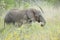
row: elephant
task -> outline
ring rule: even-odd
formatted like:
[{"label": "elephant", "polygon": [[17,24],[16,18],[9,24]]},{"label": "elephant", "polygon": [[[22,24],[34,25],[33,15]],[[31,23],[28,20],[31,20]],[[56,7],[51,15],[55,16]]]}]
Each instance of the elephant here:
[{"label": "elephant", "polygon": [[15,25],[16,22],[20,24],[20,26],[25,23],[37,22],[42,24],[40,25],[43,26],[46,24],[46,21],[42,15],[41,11],[37,10],[38,9],[29,8],[27,9],[21,9],[23,10],[17,9],[13,9],[9,10],[5,16],[4,21],[4,27],[6,22],[6,24],[14,23],[13,24]]}]

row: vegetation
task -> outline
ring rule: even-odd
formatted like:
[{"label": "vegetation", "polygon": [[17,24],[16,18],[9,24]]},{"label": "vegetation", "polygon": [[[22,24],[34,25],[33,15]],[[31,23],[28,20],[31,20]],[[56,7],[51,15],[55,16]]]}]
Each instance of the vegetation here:
[{"label": "vegetation", "polygon": [[[0,40],[60,40],[60,13],[59,15],[60,11],[60,5],[59,6],[60,0],[0,0]],[[41,27],[39,23],[35,22],[37,23],[28,24],[24,24],[20,27],[15,27],[14,25],[10,24],[11,25],[6,25],[5,30],[4,27],[4,17],[7,11],[13,8],[23,9],[31,7],[33,6],[34,9],[35,6],[41,6],[45,14],[44,13],[44,17],[46,20],[46,25],[43,27]],[[54,8],[55,6],[56,8]],[[59,8],[57,8],[58,6]],[[36,7],[36,8],[37,8],[38,7]]]}]

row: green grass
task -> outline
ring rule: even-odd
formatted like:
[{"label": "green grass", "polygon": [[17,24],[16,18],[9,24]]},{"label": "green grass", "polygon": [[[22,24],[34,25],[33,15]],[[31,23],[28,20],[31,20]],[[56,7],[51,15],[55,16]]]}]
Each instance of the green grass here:
[{"label": "green grass", "polygon": [[[29,24],[25,24],[20,27],[15,27],[15,26],[11,24],[12,25],[6,25],[5,29],[2,28],[4,28],[4,24],[3,19],[4,21],[3,17],[0,17],[0,40],[60,40],[60,15],[56,13],[57,15],[56,16],[51,18],[51,20],[48,16],[49,15],[45,15],[47,16],[46,24],[44,27],[41,27],[39,23],[35,22],[37,23],[32,23],[31,25]],[[48,10],[45,10],[45,11],[49,13],[46,14],[51,13],[49,12],[53,13],[52,11],[54,10],[51,11],[51,10],[46,11]],[[46,9],[46,7],[44,8]],[[48,9],[48,8],[47,7],[47,9]]]},{"label": "green grass", "polygon": [[[43,27],[41,27],[39,23],[35,22],[37,23],[32,23],[31,25],[27,24],[23,25],[20,27],[14,27],[14,25],[10,24],[12,25],[6,25],[6,28],[5,29],[0,31],[0,36],[1,34],[0,39],[3,40],[60,40],[60,21],[56,19],[57,20],[52,20],[48,19],[46,25]],[[0,24],[0,25],[1,28],[4,29],[2,28],[3,24],[1,24],[2,22]],[[4,20],[2,19],[0,20],[0,21]]]}]

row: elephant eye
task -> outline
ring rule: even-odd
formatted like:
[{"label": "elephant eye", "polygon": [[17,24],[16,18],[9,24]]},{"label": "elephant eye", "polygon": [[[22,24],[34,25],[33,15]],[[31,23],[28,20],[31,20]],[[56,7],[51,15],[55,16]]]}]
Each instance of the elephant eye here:
[{"label": "elephant eye", "polygon": [[32,22],[32,20],[28,21],[31,22]]}]

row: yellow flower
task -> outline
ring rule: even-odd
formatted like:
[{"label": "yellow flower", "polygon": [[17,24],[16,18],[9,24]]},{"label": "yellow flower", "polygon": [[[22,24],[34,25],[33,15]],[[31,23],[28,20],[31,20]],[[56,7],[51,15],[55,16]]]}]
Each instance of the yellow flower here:
[{"label": "yellow flower", "polygon": [[24,37],[28,39],[29,37],[30,39],[30,35],[25,34]]},{"label": "yellow flower", "polygon": [[12,36],[13,36],[10,32],[5,39],[6,40],[11,40]]}]

